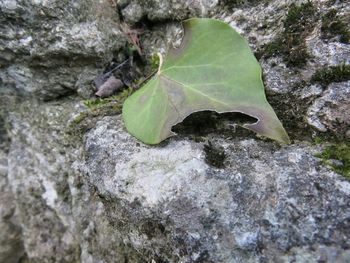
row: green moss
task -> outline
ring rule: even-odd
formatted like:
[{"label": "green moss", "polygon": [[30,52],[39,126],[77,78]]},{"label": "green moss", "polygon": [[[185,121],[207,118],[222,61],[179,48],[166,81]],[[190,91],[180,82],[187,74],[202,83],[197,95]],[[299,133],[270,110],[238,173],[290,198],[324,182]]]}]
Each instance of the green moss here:
[{"label": "green moss", "polygon": [[313,29],[314,26],[310,22],[314,20],[314,17],[316,10],[312,2],[308,1],[309,2],[304,3],[299,6],[295,4],[294,3],[290,5],[287,16],[284,22],[285,31],[289,33],[297,33],[302,31],[309,30]]},{"label": "green moss", "polygon": [[339,0],[330,0],[326,2],[326,4],[328,7],[334,5],[336,2],[337,1]]},{"label": "green moss", "polygon": [[88,117],[88,113],[86,112],[81,112],[74,120],[74,124],[78,125],[79,124],[87,117]]},{"label": "green moss", "polygon": [[281,39],[278,38],[271,42],[262,46],[262,48],[255,53],[255,56],[259,59],[262,57],[268,58],[276,56],[281,54],[283,50],[282,43]]},{"label": "green moss", "polygon": [[81,123],[81,121],[88,117],[94,117],[111,115],[120,114],[121,112],[122,106],[126,98],[130,96],[132,92],[132,88],[129,88],[124,90],[118,94],[117,95],[102,99],[101,98],[86,100],[83,102],[86,107],[88,107],[89,110],[82,113],[76,118],[75,123],[77,124]]},{"label": "green moss", "polygon": [[311,81],[311,82],[315,83],[319,83],[326,86],[327,85],[334,82],[341,82],[350,80],[350,65],[341,64],[336,66],[326,67],[319,70],[312,76]]},{"label": "green moss", "polygon": [[[312,130],[305,120],[305,116],[309,106],[310,106],[310,98],[302,99],[292,92],[283,94],[273,93],[267,93],[268,100],[270,104],[273,108],[278,117],[283,118],[283,125],[289,135],[291,140],[311,140]],[[297,84],[294,89],[296,90],[300,88]],[[300,86],[304,86],[306,85],[300,82]]]},{"label": "green moss", "polygon": [[131,95],[132,91],[132,89],[128,88],[130,89],[126,89],[116,95],[110,97],[104,98],[95,98],[83,101],[84,105],[89,108],[89,109],[94,110],[105,107],[106,106],[112,106],[114,105],[118,107],[124,102],[127,97]]},{"label": "green moss", "polygon": [[117,95],[102,99],[98,98],[83,101],[84,105],[89,109],[80,113],[68,126],[65,132],[65,140],[67,144],[71,144],[73,145],[81,140],[85,132],[90,129],[94,126],[99,117],[116,115],[121,113],[123,103],[127,97],[131,95],[133,89],[129,88],[121,92]]},{"label": "green moss", "polygon": [[261,56],[269,57],[277,55],[281,55],[287,65],[293,67],[300,67],[306,64],[307,61],[310,56],[307,51],[305,40],[306,36],[313,30],[314,26],[316,9],[310,1],[299,6],[295,4],[290,5],[284,24],[284,32],[272,42],[263,46],[261,50],[257,53]]},{"label": "green moss", "polygon": [[[342,143],[334,145],[333,145],[326,147],[324,151],[320,154],[316,156],[322,158],[324,164],[328,165],[329,166],[336,172],[342,175],[349,180],[350,180],[350,144],[348,143]],[[341,164],[333,162],[332,161],[332,160],[336,160],[340,162]]]},{"label": "green moss", "polygon": [[317,135],[314,139],[314,144],[316,145],[320,145],[322,142],[322,138],[318,136]]},{"label": "green moss", "polygon": [[83,103],[86,107],[91,108],[89,109],[95,108],[108,103],[108,100],[103,99],[99,98],[94,98],[92,99],[84,100]]},{"label": "green moss", "polygon": [[321,36],[324,39],[331,39],[337,37],[339,38],[339,41],[346,44],[350,43],[350,32],[347,25],[343,22],[340,19],[337,14],[337,10],[333,9],[332,9],[322,17]]},{"label": "green moss", "polygon": [[151,59],[150,57],[150,62],[152,71],[158,70],[159,66],[159,56],[156,54],[152,54]]},{"label": "green moss", "polygon": [[238,7],[248,5],[266,4],[267,4],[271,1],[269,0],[223,0],[222,2],[226,5],[230,7]]}]

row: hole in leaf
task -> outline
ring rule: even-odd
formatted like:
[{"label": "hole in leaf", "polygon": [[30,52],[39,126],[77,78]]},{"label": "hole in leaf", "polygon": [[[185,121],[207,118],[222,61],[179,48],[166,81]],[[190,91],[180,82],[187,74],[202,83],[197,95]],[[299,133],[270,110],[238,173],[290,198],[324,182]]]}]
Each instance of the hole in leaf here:
[{"label": "hole in leaf", "polygon": [[[180,123],[176,125],[172,128],[172,131],[180,135],[196,135],[203,136],[213,132],[217,132],[219,130],[234,130],[233,126],[238,125],[242,126],[244,124],[252,124],[257,122],[257,119],[248,115],[237,112],[225,113],[220,114],[214,111],[201,111],[192,114],[187,117]],[[247,129],[240,129],[246,131],[250,133]]]}]

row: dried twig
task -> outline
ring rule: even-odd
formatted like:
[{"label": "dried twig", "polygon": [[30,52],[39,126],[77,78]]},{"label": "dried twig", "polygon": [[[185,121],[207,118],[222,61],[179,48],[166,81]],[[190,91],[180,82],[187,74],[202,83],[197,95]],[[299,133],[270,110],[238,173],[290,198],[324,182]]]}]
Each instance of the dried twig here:
[{"label": "dried twig", "polygon": [[129,41],[136,49],[140,56],[142,56],[142,50],[140,42],[139,36],[142,32],[142,31],[134,29],[130,29],[130,28],[126,23],[122,23],[121,26],[121,30],[126,37]]}]

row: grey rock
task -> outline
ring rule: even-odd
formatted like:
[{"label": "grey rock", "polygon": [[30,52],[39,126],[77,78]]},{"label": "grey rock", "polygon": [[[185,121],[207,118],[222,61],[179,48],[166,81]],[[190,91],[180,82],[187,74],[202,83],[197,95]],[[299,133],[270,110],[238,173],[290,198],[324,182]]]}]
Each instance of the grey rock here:
[{"label": "grey rock", "polygon": [[11,190],[7,181],[7,162],[6,153],[0,150],[0,214],[0,233],[1,231],[0,240],[0,262],[13,263],[17,263],[24,253],[24,248],[22,240],[22,231],[18,221],[16,213],[16,209],[13,196]]},{"label": "grey rock", "polygon": [[136,2],[132,2],[123,9],[122,13],[125,18],[126,22],[130,24],[140,21],[144,14],[144,10],[142,6],[140,6],[140,4]]},{"label": "grey rock", "polygon": [[349,44],[346,44],[335,42],[326,43],[315,37],[308,42],[308,43],[311,54],[315,60],[314,65],[316,67],[321,65],[326,66],[331,66],[338,65],[344,63],[350,63],[350,48]]},{"label": "grey rock", "polygon": [[[164,238],[164,245],[162,251],[169,251],[169,256],[164,253],[162,259],[174,262],[190,262],[194,257],[198,261],[204,260],[215,262],[255,262],[264,258],[270,261],[285,258],[287,251],[301,247],[324,245],[326,251],[333,249],[328,245],[344,247],[348,233],[345,229],[339,229],[338,218],[348,218],[349,208],[341,211],[336,208],[331,216],[327,207],[336,207],[338,203],[345,205],[350,201],[349,191],[350,183],[321,167],[319,162],[313,155],[310,147],[299,145],[277,149],[271,145],[253,140],[234,141],[229,143],[216,137],[228,153],[225,169],[216,169],[205,164],[201,144],[175,139],[162,147],[137,146],[137,141],[124,131],[118,119],[105,118],[92,130],[86,136],[85,150],[88,157],[84,163],[79,165],[100,194],[109,198],[121,198],[129,203],[138,202],[145,210],[145,214],[153,215],[156,219],[155,225],[166,222],[164,233],[160,233],[155,237],[150,234],[143,236],[141,232],[129,242],[135,247],[142,245],[139,249],[145,250],[148,243],[149,251],[153,251],[155,241],[158,245],[159,238]],[[175,239],[181,231],[182,240],[173,244],[165,241]],[[251,158],[250,152],[262,152],[259,158]],[[299,250],[294,256],[305,257]],[[184,253],[178,250],[184,242]],[[327,246],[322,241],[333,239]],[[107,156],[111,156],[114,162],[107,161]],[[110,127],[109,123],[115,123],[116,127]],[[158,229],[153,229],[150,233],[157,233]],[[344,212],[343,216],[335,214]]]},{"label": "grey rock", "polygon": [[4,111],[0,110],[0,234],[0,262],[17,263],[24,253],[24,248],[22,240],[22,232],[18,218],[16,206],[14,201],[14,197],[8,183],[8,161],[7,156],[10,145],[9,135],[6,128],[6,122],[4,118]]},{"label": "grey rock", "polygon": [[[194,134],[189,135],[180,134],[156,146],[146,146],[125,131],[121,115],[105,116],[112,112],[89,110],[75,96],[65,97],[69,93],[76,93],[86,98],[94,92],[91,83],[113,57],[121,57],[126,40],[119,30],[119,19],[115,4],[130,28],[143,22],[154,23],[151,31],[147,29],[141,37],[144,54],[165,53],[170,45],[178,45],[182,31],[178,20],[194,16],[214,17],[227,22],[245,36],[254,51],[273,40],[283,29],[283,25],[291,0],[265,2],[249,1],[233,4],[228,1],[152,1],[97,1],[17,0],[12,1],[0,1],[0,148],[0,262],[13,262],[24,261],[45,263],[62,262],[106,263],[113,262],[255,262],[325,262],[346,263],[350,255],[350,182],[324,165],[315,155],[322,150],[322,146],[315,146],[299,137],[299,131],[307,133],[314,127],[323,129],[328,134],[346,135],[349,131],[349,82],[333,83],[324,88],[308,83],[313,73],[322,66],[336,65],[348,56],[348,46],[333,40],[326,45],[320,37],[320,21],[316,22],[314,31],[305,39],[307,47],[312,57],[303,68],[288,68],[281,57],[261,58],[268,98],[296,143],[288,146],[282,146],[247,133],[244,138],[239,131],[222,132],[221,127],[199,138]],[[224,150],[226,157],[221,168],[210,165],[203,149],[210,142]],[[349,9],[342,1],[336,1],[331,7],[321,0],[313,3],[323,12],[336,7],[345,17]],[[44,102],[35,98],[53,101]]]},{"label": "grey rock", "polygon": [[300,82],[300,76],[297,75],[294,70],[290,69],[283,63],[281,59],[271,59],[268,61],[262,61],[262,66],[264,70],[264,76],[266,76],[265,82],[267,91],[278,94],[285,94],[293,92],[293,87]]},{"label": "grey rock", "polygon": [[[69,123],[72,117],[70,112],[75,103],[67,102],[63,105],[40,105],[34,110],[40,113],[35,122],[29,123],[25,116],[17,114],[12,116],[14,139],[9,155],[9,183],[15,195],[24,236],[24,243],[29,257],[40,262],[54,262],[71,261],[79,258],[83,262],[115,262],[116,258],[123,262],[126,257],[132,262],[168,261],[176,262],[258,262],[262,260],[284,262],[297,259],[301,262],[316,262],[320,259],[342,262],[349,254],[349,247],[350,183],[324,167],[314,155],[319,149],[303,144],[283,147],[253,139],[228,139],[214,133],[210,139],[223,146],[227,155],[224,169],[212,167],[206,163],[202,143],[197,143],[180,136],[171,139],[162,145],[154,147],[143,145],[125,131],[121,116],[101,118],[85,136],[80,148],[61,148],[64,144],[62,123]],[[39,120],[50,117],[49,123],[41,128]],[[56,253],[56,261],[50,261],[50,256]],[[52,227],[41,227],[48,224]]]},{"label": "grey rock", "polygon": [[121,10],[123,17],[126,21],[130,23],[134,23],[139,22],[142,18],[146,18],[151,21],[174,20],[180,21],[189,17],[204,17],[215,11],[219,5],[219,1],[217,0],[212,1],[206,0],[190,1],[192,0],[174,0],[168,1],[148,0],[138,1],[132,0],[134,1],[128,1],[128,4],[124,3],[124,1],[120,4]]},{"label": "grey rock", "polygon": [[323,90],[321,86],[319,85],[311,85],[311,86],[304,88],[301,92],[300,97],[303,99],[312,97],[316,97],[322,94],[323,92]]},{"label": "grey rock", "polygon": [[[65,154],[61,146],[57,145],[57,140],[62,133],[67,120],[64,113],[72,110],[72,104],[57,105],[50,107],[39,107],[35,100],[22,105],[25,117],[35,114],[32,124],[21,120],[18,114],[11,113],[10,119],[12,124],[12,138],[10,150],[8,156],[8,173],[7,177],[14,196],[18,210],[18,216],[22,227],[23,241],[27,256],[41,262],[72,262],[78,259],[79,248],[72,229],[74,225],[69,216],[69,209],[70,199],[67,195],[68,185],[67,179]],[[21,162],[26,169],[17,166],[17,161]],[[20,180],[24,175],[25,181]],[[54,177],[58,180],[50,180]],[[63,213],[57,213],[59,209]],[[43,136],[47,136],[43,141]],[[58,210],[53,209],[56,206]]]},{"label": "grey rock", "polygon": [[[69,148],[72,139],[66,137],[72,136],[75,145],[79,144],[76,137],[66,133],[68,127],[74,124],[75,113],[81,106],[70,100],[65,100],[58,104],[54,102],[41,105],[34,101],[26,102],[21,107],[22,111],[18,113],[10,113],[10,119],[12,124],[11,133],[13,137],[8,157],[8,185],[12,190],[18,211],[18,217],[22,227],[23,241],[28,258],[36,262],[74,262],[80,260],[84,262],[98,262],[101,258],[106,262],[123,262],[126,257],[130,262],[143,262],[132,248],[126,247],[122,241],[121,234],[115,231],[115,226],[113,222],[107,221],[109,217],[93,186],[82,178],[83,174],[76,173],[71,164],[81,153],[78,148]],[[35,112],[36,118],[30,118]],[[23,164],[18,167],[18,161]],[[133,257],[139,260],[132,261]],[[22,181],[23,176],[27,179]]]},{"label": "grey rock", "polygon": [[[18,95],[31,95],[46,99],[50,99],[77,91],[85,97],[84,89],[89,89],[91,82],[99,69],[112,58],[125,42],[118,28],[118,17],[110,2],[106,0],[98,2],[94,1],[17,1],[0,1],[1,14],[0,47],[1,68],[0,73],[1,92],[14,93]],[[86,77],[86,71],[93,73],[90,77]]]},{"label": "grey rock", "polygon": [[317,129],[323,132],[330,131],[345,135],[348,130],[350,126],[350,118],[349,114],[350,110],[350,81],[347,82],[331,84],[323,94],[320,98],[316,99],[308,110],[307,117],[308,123]]}]

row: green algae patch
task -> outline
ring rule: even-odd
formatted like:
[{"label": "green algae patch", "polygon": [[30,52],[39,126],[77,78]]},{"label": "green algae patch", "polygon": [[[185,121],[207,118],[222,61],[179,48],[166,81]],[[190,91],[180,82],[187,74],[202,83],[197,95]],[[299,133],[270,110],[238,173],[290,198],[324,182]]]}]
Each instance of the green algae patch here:
[{"label": "green algae patch", "polygon": [[311,81],[311,82],[316,83],[318,83],[325,86],[329,85],[330,83],[337,82],[349,81],[350,79],[350,65],[341,64],[336,66],[327,67],[320,69],[312,76]]},{"label": "green algae patch", "polygon": [[150,58],[150,66],[152,71],[156,71],[159,67],[160,60],[158,55],[156,54],[152,54]]},{"label": "green algae patch", "polygon": [[333,9],[332,9],[328,12],[322,17],[321,36],[324,39],[332,39],[337,37],[341,43],[348,44],[350,43],[350,33],[349,28],[346,23],[343,22],[340,18],[337,13],[337,10]]},{"label": "green algae patch", "polygon": [[83,101],[83,103],[87,108],[72,119],[69,123],[65,131],[65,139],[68,144],[75,144],[81,141],[86,131],[94,127],[99,118],[106,116],[111,116],[121,114],[123,104],[127,97],[134,91],[130,88],[124,90],[118,94],[107,98],[95,98]]},{"label": "green algae patch", "polygon": [[83,120],[89,116],[90,115],[86,112],[81,112],[76,118],[75,117],[73,122],[75,125],[79,125],[81,122],[85,121]]},{"label": "green algae patch", "polygon": [[83,104],[91,110],[96,110],[110,107],[114,108],[118,111],[125,100],[132,92],[132,90],[133,89],[129,88],[122,91],[118,94],[110,97],[104,98],[95,98],[83,101]]},{"label": "green algae patch", "polygon": [[272,1],[270,0],[223,0],[223,2],[224,4],[229,6],[230,7],[254,6],[258,4],[267,4]]},{"label": "green algae patch", "polygon": [[83,103],[87,108],[86,110],[79,113],[73,120],[70,124],[70,128],[74,130],[80,125],[87,119],[102,116],[116,115],[121,113],[122,106],[127,97],[132,93],[132,89],[130,88],[121,92],[117,95],[106,98],[95,98],[83,101]]},{"label": "green algae patch", "polygon": [[289,8],[287,16],[284,23],[284,26],[287,32],[298,32],[302,31],[309,30],[314,26],[309,23],[310,19],[314,21],[313,16],[315,15],[316,9],[311,1],[306,2],[300,5],[292,4],[291,4]]},{"label": "green algae patch", "polygon": [[260,51],[258,51],[258,56],[272,57],[277,55],[281,56],[286,64],[291,67],[301,67],[305,65],[310,56],[307,51],[307,48],[305,43],[305,39],[309,33],[313,30],[315,22],[315,15],[317,11],[314,5],[310,1],[300,5],[292,4],[290,6],[286,17],[284,21],[284,29],[283,33],[270,43],[264,45]]},{"label": "green algae patch", "polygon": [[329,166],[336,172],[342,175],[349,180],[350,180],[350,144],[348,143],[342,143],[338,144],[332,145],[326,147],[323,152],[317,155],[317,157],[321,158],[323,163],[328,166]]}]

